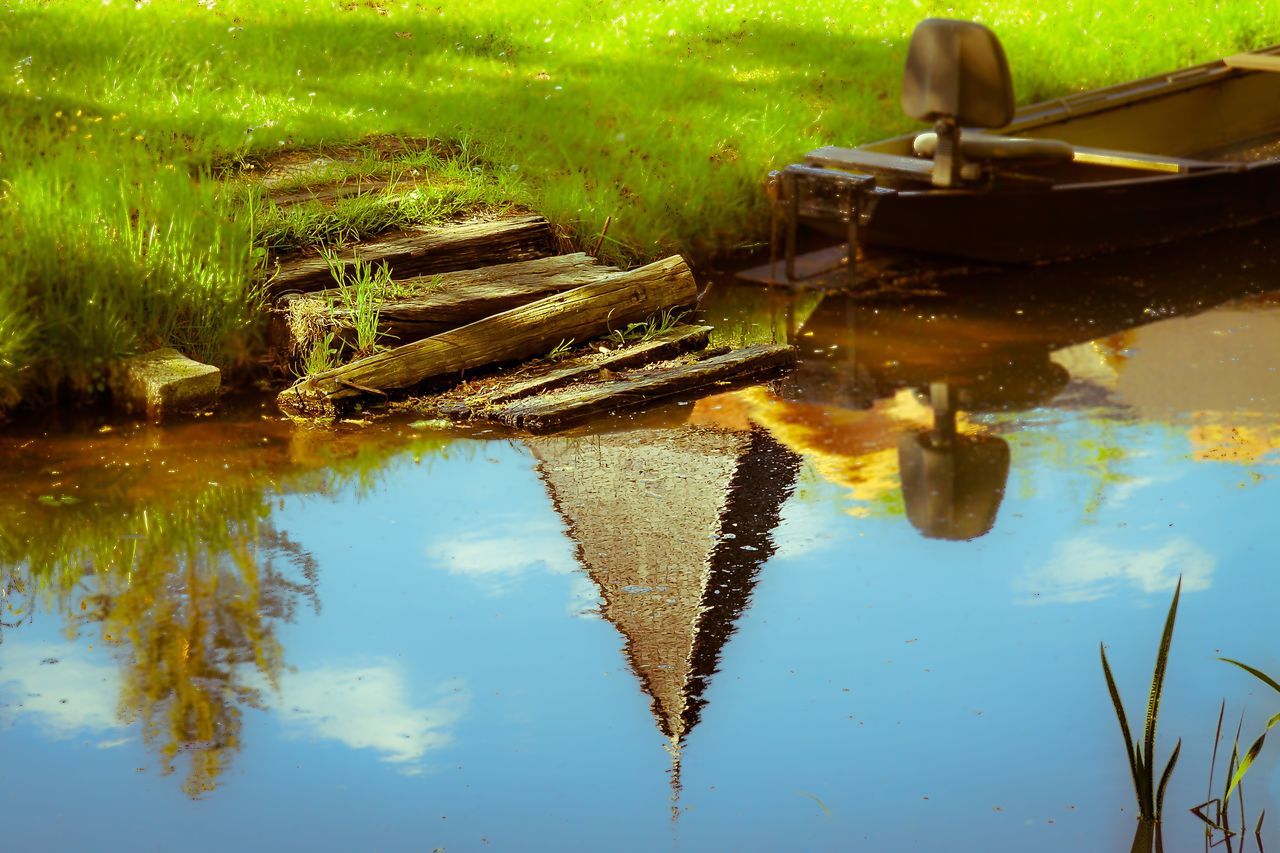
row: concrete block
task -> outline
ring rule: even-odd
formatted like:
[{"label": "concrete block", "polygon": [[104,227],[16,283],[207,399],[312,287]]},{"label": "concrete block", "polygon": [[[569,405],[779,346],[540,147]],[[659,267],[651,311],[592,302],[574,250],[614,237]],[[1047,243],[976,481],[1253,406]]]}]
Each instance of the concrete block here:
[{"label": "concrete block", "polygon": [[220,370],[213,366],[200,363],[186,357],[173,348],[164,348],[126,359],[117,365],[111,374],[111,389],[116,407],[154,419],[174,414],[204,410],[215,404],[220,385]]}]

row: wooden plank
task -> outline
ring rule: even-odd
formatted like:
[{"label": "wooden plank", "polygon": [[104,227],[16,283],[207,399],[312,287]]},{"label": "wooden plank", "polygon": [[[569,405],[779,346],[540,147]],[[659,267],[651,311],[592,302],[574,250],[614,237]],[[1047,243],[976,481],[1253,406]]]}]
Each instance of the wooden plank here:
[{"label": "wooden plank", "polygon": [[490,406],[549,391],[586,379],[600,376],[602,371],[612,372],[669,359],[688,351],[702,349],[707,345],[712,327],[680,325],[647,341],[635,344],[611,353],[602,358],[585,359],[579,363],[552,370],[542,375],[500,388],[472,404],[465,407],[472,411],[481,406]]},{"label": "wooden plank", "polygon": [[689,364],[655,371],[639,371],[630,376],[607,382],[566,389],[516,401],[495,411],[493,417],[501,422],[532,432],[544,432],[566,427],[593,416],[642,407],[675,395],[722,389],[723,385],[773,374],[793,367],[796,362],[795,347],[779,345],[755,345]]},{"label": "wooden plank", "polygon": [[1280,72],[1280,56],[1272,55],[1248,53],[1242,53],[1223,58],[1223,63],[1229,67],[1236,69],[1257,71]]},{"label": "wooden plank", "polygon": [[[348,258],[353,254],[373,264],[387,263],[395,277],[400,278],[474,268],[544,257],[552,253],[553,237],[549,223],[541,216],[516,216],[490,221],[417,228],[362,243],[342,254]],[[333,286],[333,278],[325,259],[318,255],[294,259],[281,263],[276,275],[265,284],[268,297],[274,299],[286,293],[314,291]]]},{"label": "wooden plank", "polygon": [[587,341],[648,318],[665,309],[693,304],[698,294],[692,273],[681,257],[676,256],[589,284],[483,319],[454,330],[371,356],[304,379],[276,397],[281,409],[290,414],[309,416],[332,416],[339,407],[370,393],[381,394],[404,391],[431,379],[497,363],[544,354],[564,340]]},{"label": "wooden plank", "polygon": [[[413,278],[396,282],[396,291],[407,295],[388,298],[379,305],[379,334],[381,343],[403,344],[438,334],[556,293],[603,279],[619,271],[616,267],[598,264],[584,252]],[[353,334],[353,312],[342,306],[338,290],[326,290],[308,294],[288,294],[280,299],[290,335],[290,352],[305,352],[315,340],[333,330],[346,340]]]},{"label": "wooden plank", "polygon": [[933,164],[931,160],[906,156],[887,154],[860,148],[850,148],[835,146],[825,146],[809,152],[804,159],[805,165],[878,173],[903,174],[928,181],[932,180]]}]

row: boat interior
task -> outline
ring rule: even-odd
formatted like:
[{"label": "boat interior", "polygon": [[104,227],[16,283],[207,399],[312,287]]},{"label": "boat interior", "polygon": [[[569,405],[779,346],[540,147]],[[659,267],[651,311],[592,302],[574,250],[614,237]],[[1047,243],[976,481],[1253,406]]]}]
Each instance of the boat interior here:
[{"label": "boat interior", "polygon": [[909,116],[934,125],[932,129],[854,148],[828,146],[808,153],[805,166],[873,174],[878,186],[903,191],[938,189],[1024,189],[1140,179],[1200,172],[1247,169],[1258,163],[1280,159],[1280,46],[1014,110],[1013,84],[1004,52],[994,33],[977,23],[930,18],[917,27],[909,47],[903,89],[903,107]]}]

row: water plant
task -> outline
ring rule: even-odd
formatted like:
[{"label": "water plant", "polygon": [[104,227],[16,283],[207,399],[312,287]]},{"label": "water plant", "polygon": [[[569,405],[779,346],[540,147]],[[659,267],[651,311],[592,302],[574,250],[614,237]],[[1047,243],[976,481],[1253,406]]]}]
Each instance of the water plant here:
[{"label": "water plant", "polygon": [[1140,822],[1147,825],[1157,824],[1160,819],[1165,792],[1181,749],[1180,738],[1156,783],[1154,756],[1156,745],[1156,733],[1162,693],[1182,582],[1179,578],[1165,622],[1157,654],[1149,692],[1142,741],[1132,736],[1127,716],[1106,655],[1105,646],[1100,644],[1101,663],[1110,695],[1125,744],[1126,753],[1137,800]]},{"label": "water plant", "polygon": [[[1219,747],[1221,744],[1226,700],[1221,705],[1215,735],[1208,780],[1208,791],[1204,802],[1191,808],[1191,812],[1205,824],[1205,837],[1206,849],[1223,844],[1228,853],[1236,853],[1235,839],[1240,836],[1240,853],[1244,851],[1247,837],[1241,834],[1247,826],[1242,783],[1245,770],[1241,772],[1240,735],[1244,725],[1242,713],[1232,744],[1232,750],[1225,768],[1225,782],[1221,796],[1213,797],[1214,778]],[[1233,793],[1237,793],[1237,798],[1240,830],[1232,829],[1230,801]],[[1263,848],[1261,832],[1266,813],[1264,809],[1259,815],[1253,832],[1260,852]],[[1213,841],[1214,831],[1222,833],[1221,839]]]},{"label": "water plant", "polygon": [[[1280,712],[1269,718],[1263,731],[1254,742],[1241,760],[1240,764],[1232,778],[1226,796],[1229,796],[1234,789],[1238,785],[1250,768],[1263,746],[1268,732],[1280,722]],[[1275,691],[1280,694],[1280,683],[1262,671],[1240,661],[1228,658],[1219,658],[1224,662],[1231,664],[1249,673]]]},{"label": "water plant", "polygon": [[[1243,722],[1238,728],[1227,770],[1227,782],[1220,797],[1211,797],[1191,811],[1207,824],[1206,832],[1221,831],[1228,850],[1232,851],[1232,839],[1246,828],[1243,792],[1243,781],[1263,748],[1268,734],[1280,721],[1280,712],[1269,718],[1262,731],[1242,756],[1239,750],[1239,737]],[[1263,671],[1237,660],[1223,657],[1218,659],[1245,671],[1275,691],[1280,694],[1280,683]],[[1233,795],[1237,800],[1240,831],[1232,829],[1230,806]],[[1260,814],[1254,830],[1254,835],[1260,851],[1262,847],[1261,830],[1266,813],[1264,809]],[[1215,739],[1215,758],[1218,744]]]}]

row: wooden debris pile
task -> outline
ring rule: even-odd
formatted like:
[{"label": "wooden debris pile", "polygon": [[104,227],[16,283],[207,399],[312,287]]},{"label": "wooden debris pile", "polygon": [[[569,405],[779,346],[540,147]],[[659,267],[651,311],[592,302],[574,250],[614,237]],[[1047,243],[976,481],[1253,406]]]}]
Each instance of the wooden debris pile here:
[{"label": "wooden debris pile", "polygon": [[[337,291],[330,286],[347,273],[322,257],[298,260],[284,266],[269,286],[295,355],[337,338],[358,354],[354,360],[308,375],[278,395],[277,404],[287,415],[331,418],[354,406],[402,400],[412,393],[433,392],[409,403],[417,409],[457,418],[486,418],[531,431],[548,431],[595,415],[780,371],[795,363],[794,350],[784,346],[756,346],[734,351],[705,352],[711,329],[679,322],[698,299],[694,276],[678,255],[627,272],[598,264],[586,254],[551,255],[552,234],[544,219],[526,216],[450,228],[423,228],[360,245],[352,262],[387,266],[391,272],[374,298],[354,302],[348,289]],[[536,361],[498,373],[495,368],[532,359]],[[376,326],[376,346],[369,343]]]},{"label": "wooden debris pile", "polygon": [[[400,405],[429,416],[489,420],[534,433],[544,433],[569,427],[591,418],[639,408],[687,394],[695,396],[720,391],[725,387],[778,374],[795,364],[795,350],[789,346],[755,345],[739,349],[717,348],[703,350],[710,326],[677,326],[658,347],[641,343],[604,355],[589,353],[576,357],[570,366],[549,370],[536,365],[512,376],[498,375],[477,386],[462,386],[436,395],[414,398]],[[689,351],[672,355],[670,349],[689,347]]]},{"label": "wooden debris pile", "polygon": [[[598,264],[586,254],[578,253],[425,276],[416,276],[396,282],[391,292],[382,295],[378,308],[379,339],[388,345],[401,345],[438,334],[522,305],[543,297],[602,280],[619,269]],[[331,331],[349,343],[355,339],[356,311],[345,305],[341,294],[332,288],[308,293],[288,293],[279,299],[288,335],[288,350],[294,354],[303,353]]]}]

